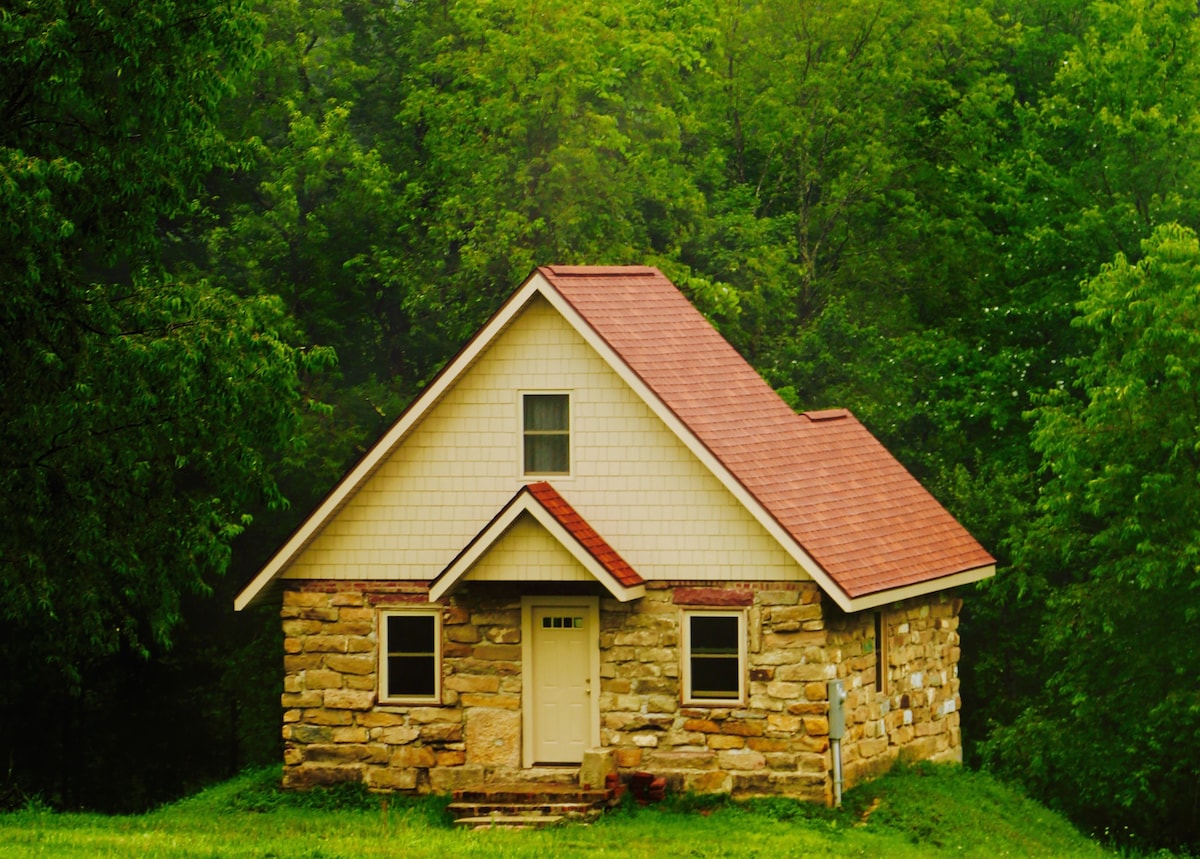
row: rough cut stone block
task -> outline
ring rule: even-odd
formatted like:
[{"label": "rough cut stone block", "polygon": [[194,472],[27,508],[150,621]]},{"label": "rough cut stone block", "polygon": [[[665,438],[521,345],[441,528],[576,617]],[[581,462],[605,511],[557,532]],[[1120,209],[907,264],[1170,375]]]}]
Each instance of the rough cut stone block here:
[{"label": "rough cut stone block", "polygon": [[420,731],[421,739],[426,742],[454,742],[461,741],[463,736],[462,724],[436,723],[422,727]]},{"label": "rough cut stone block", "polygon": [[369,655],[356,655],[330,654],[325,659],[326,668],[345,674],[362,675],[374,673],[376,661],[374,657]]},{"label": "rough cut stone block", "polygon": [[283,594],[282,605],[287,606],[316,607],[328,605],[330,600],[329,595],[322,593],[316,593],[304,592],[293,590],[286,590]]},{"label": "rough cut stone block", "polygon": [[499,661],[507,661],[518,662],[521,657],[521,645],[484,643],[476,645],[473,649],[473,654],[477,659]]},{"label": "rough cut stone block", "polygon": [[465,693],[461,695],[461,706],[468,708],[486,708],[516,710],[520,709],[521,701],[518,696],[480,693]]},{"label": "rough cut stone block", "polygon": [[427,768],[435,765],[436,759],[434,751],[428,747],[418,746],[402,746],[393,753],[389,760],[389,766],[402,768],[411,767]]},{"label": "rough cut stone block", "polygon": [[469,787],[484,782],[484,767],[467,764],[462,766],[444,767],[438,767],[429,771],[430,789],[439,793],[449,793],[457,789]]},{"label": "rough cut stone block", "polygon": [[684,781],[685,789],[698,793],[728,793],[732,788],[732,776],[728,773],[717,771],[685,774]]},{"label": "rough cut stone block", "polygon": [[343,710],[330,710],[322,708],[304,710],[302,720],[307,723],[315,725],[338,726],[346,726],[352,724],[353,716],[351,712]]},{"label": "rough cut stone block", "polygon": [[744,747],[745,743],[744,737],[736,736],[729,736],[722,734],[709,734],[707,737],[707,747],[714,750],[723,750],[740,749]]},{"label": "rough cut stone block", "polygon": [[303,789],[318,786],[326,786],[351,782],[361,782],[363,778],[364,767],[360,764],[339,766],[311,766],[289,767],[284,771],[283,784],[285,788]]},{"label": "rough cut stone block", "polygon": [[618,767],[626,769],[640,766],[643,758],[643,751],[638,748],[619,748],[615,750],[615,759]]},{"label": "rough cut stone block", "polygon": [[303,673],[303,682],[306,689],[313,690],[335,689],[342,687],[342,675],[338,672],[325,669],[311,669]]},{"label": "rough cut stone block", "polygon": [[411,743],[420,736],[421,732],[418,728],[405,726],[379,728],[376,739],[380,742],[390,745],[405,745]]},{"label": "rough cut stone block", "polygon": [[321,706],[323,699],[323,692],[316,690],[297,693],[286,693],[281,694],[281,706],[287,708],[308,708]]},{"label": "rough cut stone block", "polygon": [[371,767],[366,770],[365,781],[369,788],[380,790],[414,790],[417,785],[418,772],[414,769],[403,769],[389,766],[387,767]]},{"label": "rough cut stone block", "polygon": [[292,725],[285,728],[285,738],[301,744],[328,743],[332,741],[332,729],[328,727],[318,727],[310,725]]},{"label": "rough cut stone block", "polygon": [[445,688],[461,692],[483,692],[494,693],[499,690],[500,678],[496,676],[461,674],[456,674],[446,677],[443,684]]},{"label": "rough cut stone block", "polygon": [[374,705],[375,696],[372,691],[337,689],[331,689],[324,692],[324,706],[331,709],[368,710]]},{"label": "rough cut stone block", "polygon": [[610,748],[589,748],[584,753],[579,772],[579,784],[584,785],[590,785],[597,789],[604,787],[607,776],[611,773],[616,772],[616,756],[614,750]]},{"label": "rough cut stone block", "polygon": [[782,606],[795,605],[799,602],[800,596],[800,592],[793,590],[763,590],[758,593],[758,601],[761,606]]},{"label": "rough cut stone block", "polygon": [[477,707],[467,711],[465,739],[467,747],[467,762],[472,764],[516,767],[520,766],[521,730],[521,718],[518,710]]},{"label": "rough cut stone block", "polygon": [[718,759],[720,768],[725,770],[746,771],[766,769],[766,760],[764,755],[753,750],[741,749],[719,752]]}]

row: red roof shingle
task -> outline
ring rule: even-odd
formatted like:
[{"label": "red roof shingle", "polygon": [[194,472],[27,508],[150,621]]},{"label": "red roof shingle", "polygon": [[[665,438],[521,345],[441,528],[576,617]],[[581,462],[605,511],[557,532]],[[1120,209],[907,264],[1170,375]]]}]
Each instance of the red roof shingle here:
[{"label": "red roof shingle", "polygon": [[560,523],[579,543],[593,557],[624,587],[633,587],[645,584],[644,580],[574,509],[549,483],[540,482],[527,485],[524,489],[530,493],[554,519]]},{"label": "red roof shingle", "polygon": [[851,599],[994,565],[994,559],[848,411],[828,410],[798,415],[783,401],[659,270],[647,267],[548,267],[538,271],[663,403]]}]

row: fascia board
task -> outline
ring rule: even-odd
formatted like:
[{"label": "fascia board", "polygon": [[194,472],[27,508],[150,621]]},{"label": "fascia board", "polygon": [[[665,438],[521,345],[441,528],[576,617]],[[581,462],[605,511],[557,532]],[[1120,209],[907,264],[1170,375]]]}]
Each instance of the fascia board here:
[{"label": "fascia board", "polygon": [[909,599],[934,593],[955,587],[984,580],[995,575],[995,564],[964,571],[906,586],[877,592],[849,600],[848,605],[843,607],[846,612],[854,612],[872,609]]}]

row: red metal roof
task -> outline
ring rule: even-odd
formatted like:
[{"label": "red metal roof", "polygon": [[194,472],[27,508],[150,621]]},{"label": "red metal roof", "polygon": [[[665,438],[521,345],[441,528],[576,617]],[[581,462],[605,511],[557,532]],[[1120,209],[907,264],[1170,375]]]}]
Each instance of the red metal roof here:
[{"label": "red metal roof", "polygon": [[994,559],[848,411],[836,409],[797,415],[658,269],[648,267],[547,267],[538,271],[645,384],[851,599],[994,565]]}]

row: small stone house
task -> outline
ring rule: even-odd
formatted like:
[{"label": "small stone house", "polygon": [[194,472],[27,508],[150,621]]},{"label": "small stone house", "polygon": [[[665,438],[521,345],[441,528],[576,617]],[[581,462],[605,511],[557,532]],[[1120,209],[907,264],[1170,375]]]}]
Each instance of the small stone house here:
[{"label": "small stone house", "polygon": [[[829,802],[839,756],[846,786],[887,768],[896,758],[961,759],[957,587],[994,574],[994,560],[846,410],[793,412],[659,271],[652,267],[550,267],[536,269],[341,481],[235,600],[237,610],[266,599],[280,599],[284,639],[284,784],[297,787],[351,780],[379,790],[438,791],[522,778],[547,767],[578,768],[586,751],[605,750],[623,776],[640,770],[665,777],[672,790],[786,794]],[[830,725],[830,680],[844,689],[844,731]]]}]

